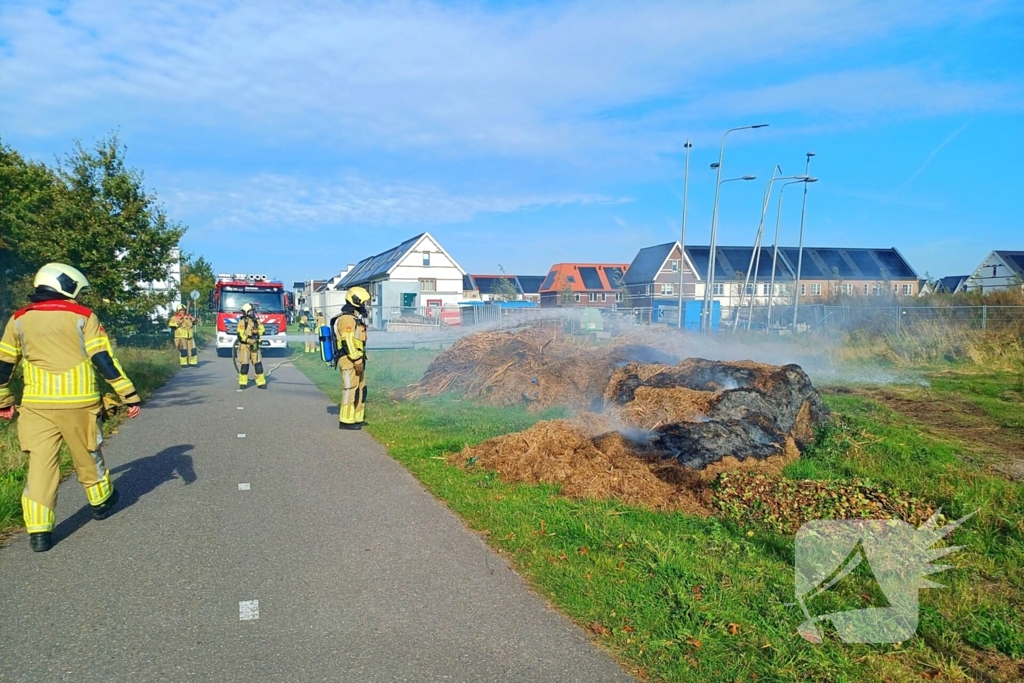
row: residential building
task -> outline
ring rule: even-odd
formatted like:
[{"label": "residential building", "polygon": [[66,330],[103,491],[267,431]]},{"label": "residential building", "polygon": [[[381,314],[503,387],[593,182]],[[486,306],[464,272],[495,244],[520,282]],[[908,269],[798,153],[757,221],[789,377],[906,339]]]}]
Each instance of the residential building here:
[{"label": "residential building", "polygon": [[[489,275],[477,275],[467,275],[464,281],[464,299],[471,300],[493,301],[497,298],[504,298],[512,294],[513,298],[504,300],[524,300],[539,303],[539,288],[545,276]],[[501,283],[503,279],[508,281],[512,288],[503,293]]]},{"label": "residential building", "polygon": [[432,235],[424,232],[384,252],[362,259],[334,288],[343,291],[355,286],[366,288],[371,295],[371,321],[374,327],[384,330],[390,318],[414,315],[448,317],[448,322],[458,325],[459,315],[457,305],[464,295],[464,277],[466,273]]},{"label": "residential building", "polygon": [[628,264],[559,263],[554,265],[539,287],[540,303],[542,308],[561,307],[599,307],[614,308],[622,299],[623,293],[622,284],[623,278],[629,267]]},{"label": "residential building", "polygon": [[663,321],[662,309],[673,311],[669,317],[678,316],[678,305],[681,287],[683,299],[691,301],[695,300],[698,277],[692,263],[683,253],[679,242],[671,242],[641,249],[628,268],[622,280],[623,288],[621,307],[651,309],[653,322]]},{"label": "residential building", "polygon": [[1024,288],[1024,251],[992,251],[981,263],[967,279],[965,290],[979,291],[983,294],[996,291],[1003,291],[1015,288]]},{"label": "residential building", "polygon": [[966,275],[960,275],[956,276],[948,276],[941,278],[932,284],[932,291],[936,293],[941,293],[956,294],[966,291],[968,281],[970,276]]},{"label": "residential building", "polygon": [[[915,271],[896,249],[804,247],[799,292],[801,301],[810,303],[836,297],[876,296],[887,294],[898,296],[918,296],[920,281]],[[772,291],[771,279],[773,247],[760,249],[760,259],[755,258],[756,282],[748,282],[745,291],[746,273],[750,266],[753,247],[717,247],[713,300],[719,301],[725,310],[740,305],[748,305],[752,296],[756,305],[792,305],[799,250],[795,247],[779,247],[775,270],[775,285]],[[709,247],[695,246],[686,248],[688,259],[695,269],[695,297],[703,299],[706,281]]]},{"label": "residential building", "polygon": [[181,292],[181,276],[182,272],[179,247],[175,247],[170,250],[167,276],[166,280],[161,280],[142,283],[142,288],[151,293],[172,295],[170,302],[165,306],[158,306],[152,314],[158,318],[168,318],[177,308],[180,303],[187,302],[191,305],[191,299],[189,299],[189,292]]},{"label": "residential building", "polygon": [[322,312],[328,321],[340,313],[345,303],[345,297],[347,290],[337,288],[340,283],[352,270],[355,266],[349,263],[346,268],[329,280],[321,283],[313,292],[310,298],[311,304],[309,308],[312,313],[318,311]]}]

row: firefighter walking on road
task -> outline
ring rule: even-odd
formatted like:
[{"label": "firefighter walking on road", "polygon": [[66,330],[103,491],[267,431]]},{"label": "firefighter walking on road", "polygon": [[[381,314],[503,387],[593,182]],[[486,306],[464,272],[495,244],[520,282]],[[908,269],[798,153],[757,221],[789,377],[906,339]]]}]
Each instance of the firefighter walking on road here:
[{"label": "firefighter walking on road", "polygon": [[184,304],[179,304],[177,311],[170,319],[168,323],[169,327],[174,330],[175,345],[179,352],[179,359],[181,367],[192,366],[198,366],[197,352],[194,340],[194,326],[197,320],[188,313]]},{"label": "firefighter walking on road", "polygon": [[267,380],[264,374],[261,351],[261,338],[265,331],[264,325],[258,320],[254,308],[250,303],[245,303],[242,308],[243,316],[239,319],[237,328],[238,344],[239,376],[239,385],[243,390],[248,386],[249,378],[249,367],[251,363],[254,369],[256,386],[260,389],[266,389]]},{"label": "firefighter walking on road", "polygon": [[102,402],[95,375],[97,370],[126,404],[128,417],[136,417],[140,411],[140,398],[115,357],[108,336],[94,313],[75,300],[89,284],[84,275],[72,266],[50,263],[40,269],[34,279],[35,293],[30,296],[30,305],[16,312],[7,324],[0,342],[0,419],[14,419],[15,408],[10,386],[16,366],[21,362],[24,388],[18,415],[18,436],[21,448],[29,457],[28,475],[21,502],[31,548],[39,553],[51,549],[59,478],[59,454],[62,443],[68,446],[80,484],[84,486],[94,519],[101,520],[112,514],[119,496],[110,479],[100,447],[102,440]]},{"label": "firefighter walking on road", "polygon": [[313,323],[308,309],[304,309],[298,321],[298,332],[305,337],[304,353],[316,353],[316,344],[312,337],[313,333],[312,327]]},{"label": "firefighter walking on road", "polygon": [[365,370],[366,357],[365,346],[367,340],[366,315],[366,304],[370,299],[369,293],[361,287],[355,287],[347,291],[345,304],[340,315],[332,322],[339,347],[338,352],[342,381],[342,394],[339,412],[340,422],[339,429],[361,429],[364,417],[366,395]]}]

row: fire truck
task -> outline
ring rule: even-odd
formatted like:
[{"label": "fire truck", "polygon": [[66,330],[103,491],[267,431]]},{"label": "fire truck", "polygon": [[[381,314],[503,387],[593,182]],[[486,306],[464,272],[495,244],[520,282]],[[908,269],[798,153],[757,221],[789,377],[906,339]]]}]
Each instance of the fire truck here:
[{"label": "fire truck", "polygon": [[238,321],[242,314],[242,306],[249,302],[256,310],[257,317],[264,326],[265,332],[261,339],[261,346],[268,349],[287,349],[285,291],[282,282],[269,280],[266,275],[244,274],[218,274],[213,292],[213,306],[217,316],[217,336],[216,343],[218,355],[229,356],[236,340]]}]

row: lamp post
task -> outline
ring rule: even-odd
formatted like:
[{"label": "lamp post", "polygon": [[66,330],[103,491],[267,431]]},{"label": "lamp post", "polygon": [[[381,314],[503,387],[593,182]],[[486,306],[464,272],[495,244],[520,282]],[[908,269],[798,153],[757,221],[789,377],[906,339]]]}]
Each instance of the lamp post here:
[{"label": "lamp post", "polygon": [[[743,291],[745,293],[749,284],[753,280],[752,290],[749,302],[748,311],[747,330],[750,330],[753,312],[753,307],[756,296],[756,289],[761,255],[760,250],[763,234],[764,223],[769,204],[772,187],[775,182],[781,180],[795,180],[802,181],[809,176],[774,176],[775,171],[781,172],[781,167],[776,165],[773,176],[766,185],[762,213],[754,243]],[[738,327],[739,317],[738,309],[733,331]]]},{"label": "lamp post", "polygon": [[[797,319],[800,293],[799,293],[802,265],[802,259],[804,239],[804,231],[807,197],[807,184],[805,183],[804,188],[799,237],[798,260],[794,286],[793,332],[795,333],[797,328]],[[808,175],[811,157],[815,156],[815,152],[808,152],[806,156],[805,175]]]},{"label": "lamp post", "polygon": [[683,329],[684,318],[683,305],[683,293],[685,250],[686,220],[689,157],[692,145],[688,139],[684,146],[686,151],[685,156],[684,187],[683,195],[682,218],[681,239],[680,241],[681,253],[679,264],[678,328],[681,332]]},{"label": "lamp post", "polygon": [[[712,310],[714,298],[714,283],[713,272],[715,261],[711,256],[715,247],[712,247],[712,252],[709,253],[708,277],[702,307],[702,332],[710,332],[712,325]],[[750,175],[723,180],[718,183],[720,185],[730,182],[739,181],[751,181],[756,179],[756,176]]]},{"label": "lamp post", "polygon": [[775,295],[774,288],[777,262],[778,246],[780,231],[784,191],[787,186],[800,183],[805,184],[818,181],[816,178],[809,177],[805,177],[801,179],[788,182],[783,184],[780,190],[777,215],[777,219],[773,250],[772,270],[768,298],[768,306],[766,332],[770,329],[772,321],[772,312]]},{"label": "lamp post", "polygon": [[725,139],[729,133],[739,130],[768,127],[768,124],[756,124],[729,129],[723,134],[720,146],[719,162],[711,167],[717,168],[716,187],[713,209],[708,267],[708,273],[702,310],[702,332],[710,332],[710,312],[709,308],[713,299],[714,272],[716,256],[717,226],[717,219],[720,189],[722,182],[721,178]]}]

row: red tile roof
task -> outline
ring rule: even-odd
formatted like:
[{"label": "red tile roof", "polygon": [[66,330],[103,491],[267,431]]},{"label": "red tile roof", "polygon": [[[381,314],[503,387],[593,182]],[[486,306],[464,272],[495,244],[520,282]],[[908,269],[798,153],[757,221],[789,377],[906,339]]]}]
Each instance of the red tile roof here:
[{"label": "red tile roof", "polygon": [[541,293],[561,292],[567,287],[575,292],[613,292],[621,289],[620,283],[621,275],[627,271],[629,264],[564,263],[560,263],[553,266],[539,289]]}]

